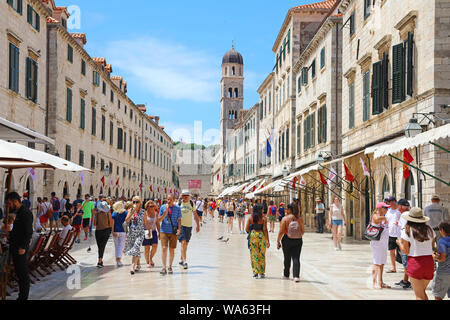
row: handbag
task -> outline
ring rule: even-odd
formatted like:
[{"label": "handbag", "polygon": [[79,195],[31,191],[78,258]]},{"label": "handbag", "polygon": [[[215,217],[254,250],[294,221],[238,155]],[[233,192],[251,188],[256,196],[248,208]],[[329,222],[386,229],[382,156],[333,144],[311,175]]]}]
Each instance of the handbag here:
[{"label": "handbag", "polygon": [[374,226],[371,222],[367,227],[364,233],[364,237],[369,240],[374,241],[379,241],[381,237],[382,231],[383,233],[383,228],[381,227]]}]

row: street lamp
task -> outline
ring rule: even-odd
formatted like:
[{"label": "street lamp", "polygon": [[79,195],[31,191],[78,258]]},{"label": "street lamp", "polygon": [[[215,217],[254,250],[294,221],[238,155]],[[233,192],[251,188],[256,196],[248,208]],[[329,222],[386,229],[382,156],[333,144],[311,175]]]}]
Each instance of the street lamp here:
[{"label": "street lamp", "polygon": [[110,170],[108,165],[107,164],[104,168],[103,172],[106,177],[108,177],[110,173]]},{"label": "street lamp", "polygon": [[133,173],[132,178],[133,182],[136,182],[137,178],[137,177],[135,173]]},{"label": "street lamp", "polygon": [[144,184],[148,184],[149,181],[146,175],[144,182],[146,183]]},{"label": "street lamp", "polygon": [[419,134],[423,132],[422,126],[418,123],[418,119],[413,117],[413,118],[410,119],[408,124],[404,130],[405,132],[405,136],[408,138],[413,138]]},{"label": "street lamp", "polygon": [[283,177],[287,177],[288,176],[290,172],[286,166],[284,166],[282,171]]},{"label": "street lamp", "polygon": [[333,156],[332,152],[326,151],[321,151],[318,156],[316,160],[317,163],[320,164],[324,163],[325,161],[325,159],[332,158],[333,158]]}]

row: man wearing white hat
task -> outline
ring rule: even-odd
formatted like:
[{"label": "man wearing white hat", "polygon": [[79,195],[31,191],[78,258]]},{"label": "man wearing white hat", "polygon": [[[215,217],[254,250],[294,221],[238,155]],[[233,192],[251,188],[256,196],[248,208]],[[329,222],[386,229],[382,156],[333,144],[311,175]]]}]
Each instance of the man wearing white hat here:
[{"label": "man wearing white hat", "polygon": [[195,206],[193,202],[190,198],[190,194],[189,190],[183,190],[181,194],[182,199],[179,203],[180,208],[182,217],[181,222],[181,227],[180,234],[178,238],[181,244],[181,260],[179,264],[183,269],[188,269],[188,265],[186,261],[187,251],[188,246],[192,233],[192,217],[194,216],[195,221],[197,226],[196,232],[198,233],[200,230],[200,219],[195,209]]}]

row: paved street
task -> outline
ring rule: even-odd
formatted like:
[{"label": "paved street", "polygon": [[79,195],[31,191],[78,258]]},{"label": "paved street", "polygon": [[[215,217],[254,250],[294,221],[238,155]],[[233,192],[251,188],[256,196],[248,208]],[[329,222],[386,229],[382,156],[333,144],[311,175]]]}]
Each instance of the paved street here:
[{"label": "paved street", "polygon": [[[304,237],[304,244],[301,257],[301,283],[282,280],[282,251],[276,249],[276,233],[270,234],[272,247],[267,251],[267,262],[266,279],[253,280],[245,235],[237,233],[231,235],[228,243],[217,241],[218,235],[225,235],[226,225],[215,221],[207,221],[199,234],[194,234],[188,253],[189,270],[181,270],[177,265],[179,261],[179,248],[176,252],[174,274],[162,277],[159,273],[161,266],[160,247],[156,256],[156,267],[146,271],[144,259],[143,270],[131,276],[129,272],[130,257],[124,257],[125,265],[121,268],[116,267],[114,261],[114,245],[111,238],[107,246],[103,269],[96,269],[97,250],[94,238],[91,238],[92,252],[86,253],[86,243],[76,246],[72,253],[77,260],[81,270],[81,290],[69,290],[66,285],[68,274],[60,271],[32,286],[30,299],[176,299],[204,299],[208,300],[221,299],[297,299],[306,300],[329,299],[414,299],[413,291],[399,288],[378,290],[370,290],[371,278],[371,251],[368,243],[348,242],[343,244],[343,251],[335,252],[329,234],[306,233]],[[403,277],[400,272],[396,274],[385,274],[385,282],[392,286]],[[428,297],[432,298],[430,290]],[[399,266],[398,271],[404,270]]]}]

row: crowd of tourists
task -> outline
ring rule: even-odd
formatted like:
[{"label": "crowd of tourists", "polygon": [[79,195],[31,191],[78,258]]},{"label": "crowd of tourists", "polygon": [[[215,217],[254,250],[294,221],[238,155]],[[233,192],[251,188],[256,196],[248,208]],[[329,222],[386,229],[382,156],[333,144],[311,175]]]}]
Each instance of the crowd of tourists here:
[{"label": "crowd of tourists", "polygon": [[[33,232],[58,232],[62,242],[71,229],[75,231],[77,244],[87,242],[88,252],[92,251],[90,243],[93,229],[98,253],[97,268],[104,268],[103,259],[108,241],[112,235],[116,267],[123,267],[122,255],[131,257],[130,275],[141,271],[141,248],[143,247],[146,268],[155,268],[154,258],[161,244],[162,275],[172,274],[176,247],[180,243],[180,257],[179,267],[188,270],[187,251],[195,223],[195,232],[218,217],[218,222],[226,224],[227,234],[232,234],[237,219],[239,234],[246,234],[252,270],[254,279],[265,279],[266,265],[266,250],[271,246],[269,233],[275,233],[275,225],[279,224],[275,247],[282,250],[284,257],[284,278],[300,282],[300,258],[305,230],[301,206],[298,199],[287,205],[264,199],[249,200],[228,198],[211,199],[193,198],[188,190],[184,190],[178,200],[171,193],[165,200],[149,199],[142,200],[138,195],[131,199],[107,197],[101,194],[97,199],[88,194],[71,202],[66,195],[60,200],[53,192],[50,197],[37,198],[37,216],[33,219],[31,204],[26,193],[22,199],[15,191],[7,195],[6,204],[12,213],[8,219],[3,219],[2,236],[9,235],[11,256],[19,281],[20,293],[18,298],[27,299],[29,289],[29,279],[26,274],[26,253],[29,249],[29,243]],[[448,258],[450,245],[450,226],[448,210],[440,204],[439,196],[434,196],[431,204],[424,209],[412,208],[407,200],[389,197],[378,203],[365,233],[365,237],[370,240],[370,245],[373,255],[373,268],[372,273],[374,289],[387,289],[391,287],[383,282],[383,272],[397,273],[396,262],[404,266],[403,278],[395,285],[407,289],[413,289],[417,299],[428,299],[425,289],[433,278],[432,291],[436,299],[442,299],[450,293],[450,263]],[[316,198],[315,217],[318,233],[324,233],[326,228],[331,231],[335,250],[340,252],[343,229],[346,225],[347,217],[338,197],[334,197],[328,209],[320,198]],[[388,271],[383,271],[389,255],[392,266]]]}]

